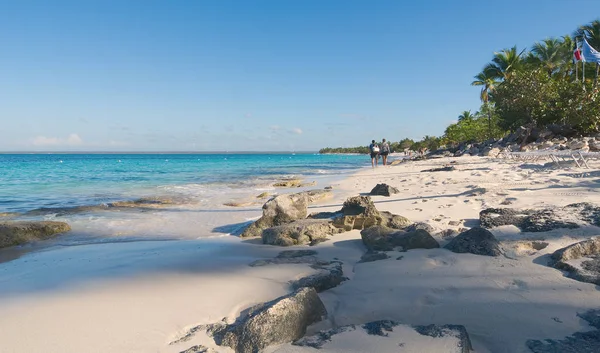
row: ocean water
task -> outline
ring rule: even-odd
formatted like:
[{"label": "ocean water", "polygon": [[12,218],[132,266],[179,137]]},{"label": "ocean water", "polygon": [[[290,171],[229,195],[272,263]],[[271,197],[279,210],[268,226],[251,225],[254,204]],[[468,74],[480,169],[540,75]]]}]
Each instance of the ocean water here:
[{"label": "ocean water", "polygon": [[340,175],[369,164],[368,157],[352,155],[286,154],[0,154],[0,212],[25,212],[42,208],[58,208],[93,205],[173,193],[181,196],[187,192],[244,188],[260,190],[261,186],[267,187],[274,180],[290,177],[308,178],[329,175]]},{"label": "ocean water", "polygon": [[[0,154],[0,219],[51,220],[66,221],[74,229],[64,241],[73,243],[102,241],[107,238],[127,241],[143,239],[194,239],[232,233],[259,216],[264,199],[257,199],[257,195],[264,191],[274,194],[296,191],[272,187],[275,181],[288,178],[299,178],[317,185],[308,188],[322,188],[363,167],[371,166],[368,156],[352,155],[285,154]],[[109,207],[116,202],[142,200],[169,200],[165,205],[142,204],[125,207]],[[227,202],[242,203],[243,207],[228,207]]]}]

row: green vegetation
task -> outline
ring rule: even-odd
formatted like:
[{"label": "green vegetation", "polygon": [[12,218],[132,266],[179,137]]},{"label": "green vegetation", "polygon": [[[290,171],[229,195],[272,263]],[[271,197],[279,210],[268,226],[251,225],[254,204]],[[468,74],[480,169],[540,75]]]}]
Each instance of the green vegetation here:
[{"label": "green vegetation", "polygon": [[[489,63],[475,76],[471,85],[481,87],[479,97],[482,104],[478,112],[465,111],[460,114],[456,123],[449,125],[441,137],[427,136],[416,142],[407,138],[389,144],[393,153],[408,150],[419,151],[423,149],[435,150],[441,147],[454,147],[467,143],[478,143],[492,138],[498,139],[522,126],[529,129],[557,125],[579,134],[600,133],[600,87],[598,80],[600,73],[600,63],[573,63],[573,53],[577,44],[585,38],[592,47],[600,51],[600,19],[579,27],[572,35],[566,35],[559,38],[552,37],[533,44],[530,50],[519,50],[516,46],[496,52]],[[349,148],[322,148],[321,153],[369,153],[368,146]],[[585,80],[581,77],[585,70]]]}]

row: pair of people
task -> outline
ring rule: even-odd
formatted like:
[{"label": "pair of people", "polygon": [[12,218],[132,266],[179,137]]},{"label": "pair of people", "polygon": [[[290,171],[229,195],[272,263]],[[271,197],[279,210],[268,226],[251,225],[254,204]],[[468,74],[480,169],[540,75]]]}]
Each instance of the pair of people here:
[{"label": "pair of people", "polygon": [[382,157],[382,162],[383,166],[387,166],[387,157],[390,152],[390,148],[388,143],[385,138],[382,141],[381,145],[377,144],[373,139],[369,147],[371,157],[372,167],[375,168],[378,163],[379,155],[383,156]]}]

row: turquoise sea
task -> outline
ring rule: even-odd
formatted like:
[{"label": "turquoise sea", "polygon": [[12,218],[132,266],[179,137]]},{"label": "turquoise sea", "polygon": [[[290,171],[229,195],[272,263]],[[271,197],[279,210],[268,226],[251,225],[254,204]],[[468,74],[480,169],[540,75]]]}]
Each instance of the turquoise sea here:
[{"label": "turquoise sea", "polygon": [[301,177],[309,179],[340,176],[369,165],[369,157],[357,155],[324,155],[307,153],[303,154],[0,154],[0,213],[23,213],[41,209],[57,209],[82,206],[100,205],[116,201],[133,200],[143,197],[176,194],[182,197],[189,195],[203,195],[205,202],[207,197],[232,190],[249,188],[259,190],[272,184],[273,180],[289,177]]}]

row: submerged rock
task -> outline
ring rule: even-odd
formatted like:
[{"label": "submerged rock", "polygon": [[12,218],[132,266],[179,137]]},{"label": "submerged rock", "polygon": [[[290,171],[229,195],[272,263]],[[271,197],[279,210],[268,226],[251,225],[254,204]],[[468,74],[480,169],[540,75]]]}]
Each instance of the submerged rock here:
[{"label": "submerged rock", "polygon": [[293,222],[293,221],[306,218],[307,215],[308,197],[306,193],[298,193],[294,194],[288,194],[276,196],[265,203],[262,208],[263,212],[262,217],[250,225],[242,232],[241,237],[257,237],[262,235],[263,230],[271,227]]},{"label": "submerged rock", "polygon": [[391,196],[391,194],[396,194],[400,191],[396,188],[391,186],[384,183],[381,184],[377,184],[370,192],[370,195],[372,195]]},{"label": "submerged rock", "polygon": [[231,347],[237,353],[255,353],[270,345],[291,342],[300,338],[306,333],[306,328],[310,325],[321,320],[328,313],[314,288],[302,288],[292,293],[263,304],[249,310],[248,314],[239,318],[236,322],[230,325],[222,324],[206,325],[207,333],[212,336],[218,345]]},{"label": "submerged rock", "polygon": [[285,224],[268,228],[262,231],[262,239],[264,244],[283,246],[287,246],[309,244],[313,244],[322,241],[327,240],[329,236],[339,233],[339,229],[333,226],[331,222],[327,220],[311,219],[302,219]]},{"label": "submerged rock", "polygon": [[46,221],[7,221],[3,222],[0,222],[0,248],[24,244],[28,242],[49,239],[59,234],[67,232],[71,230],[71,228],[66,222]]},{"label": "submerged rock", "polygon": [[487,256],[499,256],[503,254],[503,251],[498,241],[491,232],[482,228],[476,227],[462,233],[451,240],[444,248],[456,253],[468,253]]}]

